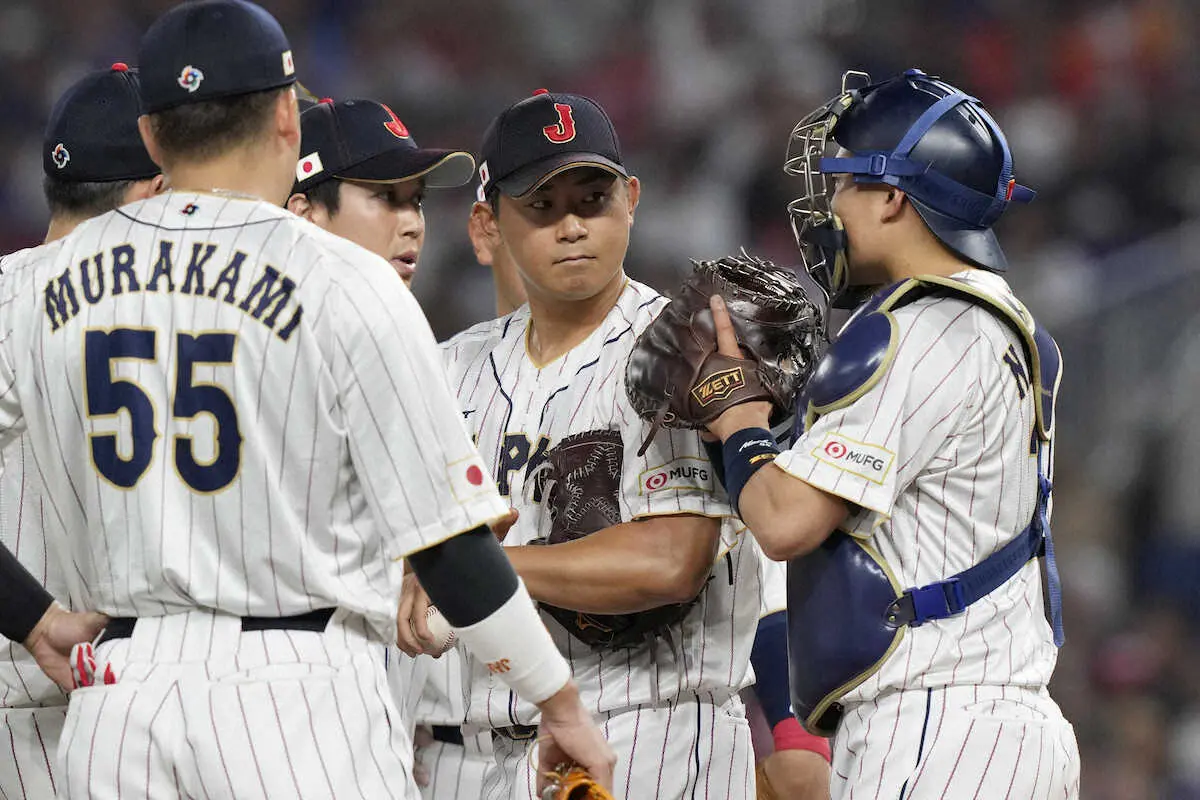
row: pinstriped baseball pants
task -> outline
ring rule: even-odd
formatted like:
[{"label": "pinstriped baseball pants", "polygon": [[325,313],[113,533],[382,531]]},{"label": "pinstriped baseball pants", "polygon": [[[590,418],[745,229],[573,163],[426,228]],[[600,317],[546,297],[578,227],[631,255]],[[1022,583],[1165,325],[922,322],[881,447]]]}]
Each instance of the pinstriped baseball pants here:
[{"label": "pinstriped baseball pants", "polygon": [[929,800],[945,798],[1044,798],[1078,800],[1080,759],[1074,731],[1046,691],[1012,686],[958,686],[887,693],[873,700],[849,705],[834,739],[831,785],[832,800]]},{"label": "pinstriped baseball pants", "polygon": [[359,620],[347,621],[339,611],[323,632],[276,630],[243,633],[238,617],[193,612],[139,620],[131,638],[104,643],[96,656],[113,664],[119,679],[115,685],[89,687],[72,692],[59,754],[60,798],[102,800],[181,797],[210,799],[341,798],[419,800],[411,769],[411,741],[387,689],[382,646]]}]

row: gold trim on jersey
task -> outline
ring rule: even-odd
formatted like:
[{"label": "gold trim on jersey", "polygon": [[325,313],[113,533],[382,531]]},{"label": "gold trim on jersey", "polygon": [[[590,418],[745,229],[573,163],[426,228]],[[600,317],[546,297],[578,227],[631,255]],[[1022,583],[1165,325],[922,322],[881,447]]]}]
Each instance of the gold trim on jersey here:
[{"label": "gold trim on jersey", "polygon": [[[172,405],[171,420],[193,421],[202,414],[207,414],[212,420],[213,458],[205,463],[196,458],[192,435],[177,433],[171,437],[172,451],[169,460],[176,475],[183,484],[194,494],[210,496],[220,494],[238,481],[243,460],[244,437],[240,434],[240,422],[237,417],[237,406],[226,387],[216,383],[195,380],[194,373],[190,387],[208,386],[216,389],[228,398],[235,414],[234,423],[238,427],[237,466],[231,479],[215,490],[199,490],[179,472],[178,458],[174,454],[175,441],[186,440],[191,457],[197,467],[209,467],[215,464],[222,455],[219,442],[220,422],[210,410],[202,410],[192,417],[177,416],[174,412],[174,401],[178,383],[179,360],[177,352],[172,365],[171,391],[169,401]],[[179,330],[174,332],[176,343],[180,334],[195,338],[207,334],[233,335],[234,344],[229,362],[193,361],[192,365],[233,366],[236,360],[236,352],[240,337],[236,330],[203,329],[195,331]]]},{"label": "gold trim on jersey", "polygon": [[595,333],[607,320],[613,309],[617,307],[630,283],[628,275],[623,275],[621,287],[615,296],[612,303],[606,311],[604,317],[588,332],[586,336],[570,348],[551,360],[539,364],[530,351],[529,344],[534,322],[532,304],[525,324],[525,329],[523,335],[523,347],[525,357],[534,368],[539,371],[566,357]]},{"label": "gold trim on jersey", "polygon": [[[88,437],[89,463],[97,476],[119,491],[132,491],[146,472],[150,470],[154,463],[158,442],[163,436],[157,425],[158,411],[154,398],[142,385],[132,378],[116,378],[114,372],[114,362],[122,360],[138,361],[155,363],[158,353],[158,328],[145,326],[117,325],[113,326],[95,326],[84,329],[80,338],[80,363],[82,367],[83,409],[89,423],[110,418],[117,420],[113,432],[96,433],[89,430]],[[154,354],[149,358],[131,356],[109,357],[107,363],[110,385],[119,381],[130,384],[146,397],[152,408],[151,426],[154,433],[150,446],[150,459],[131,486],[125,487],[115,483],[106,476],[96,463],[93,440],[97,438],[112,438],[114,442],[114,451],[120,461],[127,463],[132,460],[134,447],[135,448],[132,413],[127,406],[122,406],[113,414],[92,414],[88,407],[87,355],[86,350],[87,334],[92,331],[110,334],[118,330],[144,331],[154,333]],[[120,425],[119,420],[123,409],[130,418],[130,450],[126,459],[120,451],[121,438],[119,434]]]},{"label": "gold trim on jersey", "polygon": [[[930,275],[923,275],[911,280],[914,284],[939,285],[959,293],[970,295],[984,303],[990,309],[997,311],[1013,323],[1013,327],[1020,331],[1032,371],[1031,382],[1039,397],[1033,401],[1038,436],[1047,441],[1053,436],[1054,410],[1061,382],[1062,370],[1054,375],[1054,386],[1047,388],[1043,382],[1044,372],[1040,351],[1034,338],[1035,322],[1029,311],[1014,297],[998,297],[981,290],[962,280]],[[1049,395],[1051,406],[1050,420],[1046,419],[1042,403],[1039,398]],[[1061,350],[1055,341],[1054,346],[1061,364]],[[909,287],[903,287],[897,294],[908,291]]]}]

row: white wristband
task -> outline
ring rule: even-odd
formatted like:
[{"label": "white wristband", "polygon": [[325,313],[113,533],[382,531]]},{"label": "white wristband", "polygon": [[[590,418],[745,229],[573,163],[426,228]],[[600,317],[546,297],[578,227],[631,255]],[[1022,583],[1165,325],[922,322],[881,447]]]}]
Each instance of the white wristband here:
[{"label": "white wristband", "polygon": [[498,676],[522,698],[536,704],[540,704],[563,688],[571,678],[570,666],[555,645],[544,625],[523,582],[519,582],[517,590],[502,606],[485,619],[468,627],[455,629],[461,641],[472,654],[486,664],[491,673]]}]

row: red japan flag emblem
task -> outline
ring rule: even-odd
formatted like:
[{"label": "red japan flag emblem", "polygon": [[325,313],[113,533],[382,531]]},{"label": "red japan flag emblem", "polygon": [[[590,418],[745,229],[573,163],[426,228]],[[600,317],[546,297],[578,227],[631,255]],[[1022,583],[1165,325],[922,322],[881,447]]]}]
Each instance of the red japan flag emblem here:
[{"label": "red japan flag emblem", "polygon": [[320,173],[324,170],[319,154],[315,152],[297,162],[296,175],[298,181],[303,181]]}]

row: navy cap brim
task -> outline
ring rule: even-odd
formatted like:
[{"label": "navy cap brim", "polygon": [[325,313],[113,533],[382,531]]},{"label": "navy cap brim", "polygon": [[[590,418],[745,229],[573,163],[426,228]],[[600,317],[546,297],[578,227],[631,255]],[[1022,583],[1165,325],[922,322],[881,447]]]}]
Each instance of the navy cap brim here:
[{"label": "navy cap brim", "polygon": [[628,174],[623,166],[599,154],[582,152],[565,152],[532,163],[495,182],[495,186],[504,194],[513,197],[521,197],[535,190],[555,176],[568,170],[580,167],[597,167],[618,176],[627,178]]},{"label": "navy cap brim", "polygon": [[473,157],[466,152],[441,149],[395,149],[381,154],[348,168],[335,172],[334,178],[380,183],[394,183],[422,178],[428,188],[451,188],[464,185],[471,181],[474,174],[475,164]]},{"label": "navy cap brim", "polygon": [[1008,268],[1008,261],[992,229],[972,227],[960,220],[937,211],[926,204],[916,199],[910,194],[907,198],[930,229],[946,246],[958,255],[977,266],[996,272],[1005,272]]}]

